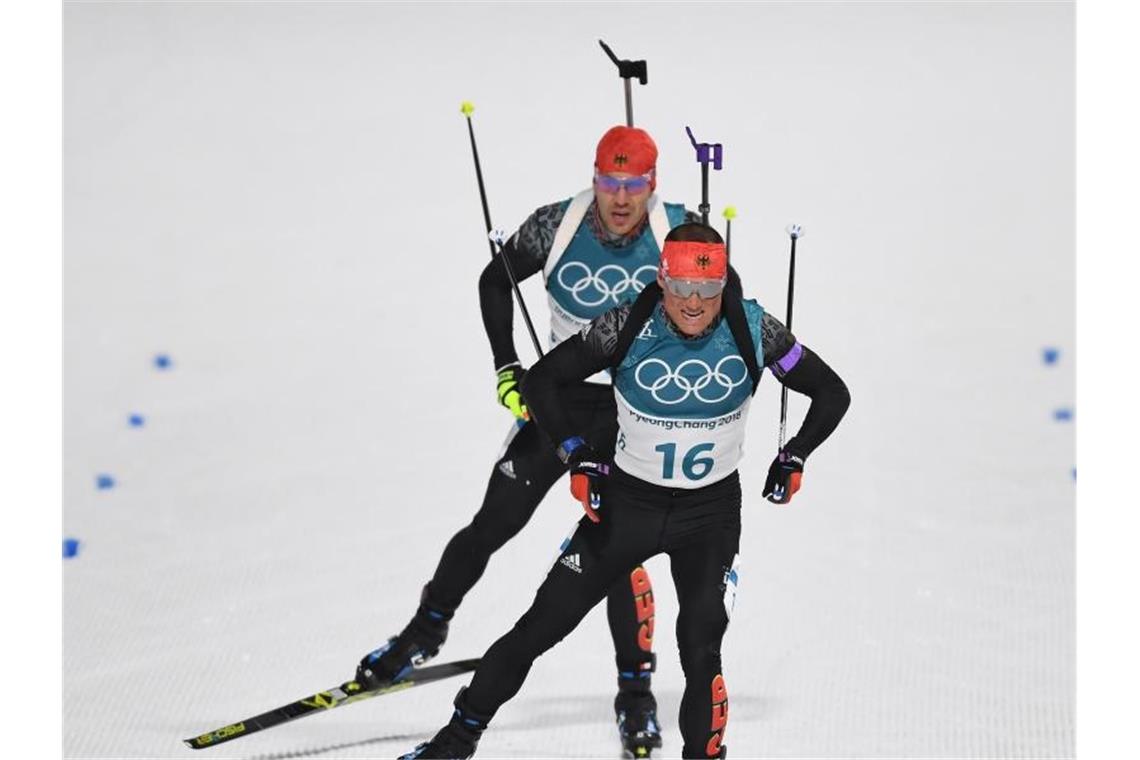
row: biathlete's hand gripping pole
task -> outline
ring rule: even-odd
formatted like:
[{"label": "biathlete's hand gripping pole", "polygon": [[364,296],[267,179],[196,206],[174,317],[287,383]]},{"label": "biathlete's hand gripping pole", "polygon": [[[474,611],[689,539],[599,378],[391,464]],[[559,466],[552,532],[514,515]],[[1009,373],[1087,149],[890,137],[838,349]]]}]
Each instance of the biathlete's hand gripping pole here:
[{"label": "biathlete's hand gripping pole", "polygon": [[701,164],[702,176],[702,201],[699,207],[703,224],[708,225],[710,206],[708,200],[708,180],[709,164],[712,163],[714,170],[721,170],[723,149],[720,143],[713,144],[697,142],[690,128],[686,126],[686,130],[697,155],[697,161]]},{"label": "biathlete's hand gripping pole", "polygon": [[[796,241],[805,234],[800,225],[790,224],[786,229],[791,241],[786,318],[786,326],[790,332],[792,327],[796,249]],[[778,450],[782,450],[785,442],[788,390],[786,386],[782,386],[778,446]]]},{"label": "biathlete's hand gripping pole", "polygon": [[461,112],[466,117],[485,223],[492,259],[498,254],[510,282],[537,354],[541,358],[544,354],[536,334],[516,278],[508,258],[503,251],[503,244],[506,239],[502,231],[492,229],[484,183],[473,128],[471,116],[474,110],[474,104],[466,101],[461,104]]},{"label": "biathlete's hand gripping pole", "polygon": [[624,80],[624,89],[627,126],[634,127],[632,108],[632,96],[631,79],[636,77],[642,85],[647,85],[647,62],[643,60],[636,61],[628,60],[619,60],[612,50],[599,38],[599,44],[618,69],[619,76]]}]

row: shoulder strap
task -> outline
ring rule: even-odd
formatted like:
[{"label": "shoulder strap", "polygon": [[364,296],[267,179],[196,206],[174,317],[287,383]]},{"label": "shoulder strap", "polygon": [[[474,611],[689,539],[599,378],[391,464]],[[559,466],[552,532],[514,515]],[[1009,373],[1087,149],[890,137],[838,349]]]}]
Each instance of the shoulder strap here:
[{"label": "shoulder strap", "polygon": [[726,287],[722,303],[722,307],[731,332],[747,368],[750,377],[752,381],[752,395],[756,393],[761,377],[761,371],[756,358],[756,348],[748,324],[741,297],[737,288]]},{"label": "shoulder strap", "polygon": [[671,225],[667,215],[664,202],[660,202],[656,194],[652,194],[648,200],[647,205],[647,210],[650,226],[658,247],[659,251],[663,250],[665,239],[671,229]]},{"label": "shoulder strap", "polygon": [[[543,271],[547,279],[554,270],[574,236],[594,198],[594,190],[590,188],[579,193],[572,199],[555,234]],[[655,193],[647,200],[647,213],[651,230],[659,250],[663,249],[665,238],[671,228],[664,204],[659,201]]]},{"label": "shoulder strap", "polygon": [[619,332],[610,368],[616,370],[625,358],[633,341],[641,331],[645,323],[651,316],[654,308],[661,296],[661,287],[654,281],[645,286],[632,305],[629,313],[624,324]]},{"label": "shoulder strap", "polygon": [[572,240],[585,215],[594,197],[592,187],[579,193],[572,199],[557,229],[543,270],[544,278],[548,278]]}]

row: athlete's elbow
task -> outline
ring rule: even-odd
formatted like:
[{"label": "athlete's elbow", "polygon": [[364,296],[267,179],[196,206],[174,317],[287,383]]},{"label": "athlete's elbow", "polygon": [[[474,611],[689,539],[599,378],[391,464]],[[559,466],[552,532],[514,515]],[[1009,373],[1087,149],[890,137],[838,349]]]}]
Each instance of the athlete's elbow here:
[{"label": "athlete's elbow", "polygon": [[812,364],[819,362],[815,370],[817,391],[811,395],[820,397],[825,400],[828,407],[835,410],[840,418],[845,414],[851,403],[851,394],[846,384],[837,372],[817,356],[812,356]]},{"label": "athlete's elbow", "polygon": [[828,395],[831,400],[830,404],[836,411],[837,416],[841,418],[845,415],[849,408],[851,403],[851,395],[848,388],[841,378],[839,378],[837,374],[828,390]]}]

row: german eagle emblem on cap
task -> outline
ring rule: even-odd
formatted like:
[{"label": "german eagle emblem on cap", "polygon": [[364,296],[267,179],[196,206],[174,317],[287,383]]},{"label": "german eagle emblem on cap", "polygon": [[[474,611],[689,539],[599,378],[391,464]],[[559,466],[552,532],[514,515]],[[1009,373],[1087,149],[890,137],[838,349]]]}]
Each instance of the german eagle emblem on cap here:
[{"label": "german eagle emblem on cap", "polygon": [[622,166],[628,163],[629,159],[627,154],[623,153],[619,153],[614,156],[614,163],[618,166]]},{"label": "german eagle emblem on cap", "polygon": [[696,256],[695,261],[696,265],[703,269],[708,267],[711,263],[711,259],[707,253],[701,253]]}]

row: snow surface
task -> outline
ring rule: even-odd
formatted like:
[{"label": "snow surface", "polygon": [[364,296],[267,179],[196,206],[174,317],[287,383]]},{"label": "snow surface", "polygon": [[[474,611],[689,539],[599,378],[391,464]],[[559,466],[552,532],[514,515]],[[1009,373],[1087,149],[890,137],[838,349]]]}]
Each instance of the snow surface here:
[{"label": "snow surface", "polygon": [[[471,100],[494,224],[513,230],[531,210],[587,186],[596,137],[624,117],[621,84],[595,40],[649,63],[649,86],[634,85],[634,117],[657,137],[661,195],[697,207],[701,177],[682,127],[725,147],[725,170],[710,177],[713,212],[735,204],[734,257],[751,294],[784,315],[788,222],[801,223],[794,331],[843,375],[854,396],[848,419],[808,464],[804,490],[782,509],[758,496],[776,441],[779,387],[768,377],[753,407],[748,448],[740,592],[723,651],[732,712],[726,739],[732,757],[1072,757],[1074,750],[1074,423],[1053,417],[1074,400],[1074,16],[1072,4],[473,5],[221,3],[67,3],[65,9],[65,534],[82,542],[64,571],[64,752],[67,757],[179,758],[194,754],[179,741],[348,679],[358,658],[406,623],[447,539],[474,514],[509,420],[498,406],[474,285],[488,254],[460,101]],[[613,645],[597,608],[567,640],[538,661],[521,693],[503,708],[481,743],[479,757],[615,757]],[[458,679],[312,717],[204,751],[205,758],[395,757],[446,722]],[[442,660],[478,656],[521,615],[578,511],[560,482],[527,528],[498,554],[456,617]],[[677,607],[665,557],[650,561],[657,601],[658,696],[667,758],[680,755],[677,711],[683,685],[672,631]],[[523,288],[537,323],[547,316],[537,277]],[[534,356],[518,319],[519,354]],[[98,473],[114,476],[114,488],[96,489]],[[1061,349],[1055,365],[1041,360],[1047,346]],[[793,427],[807,406],[792,396]]]}]

